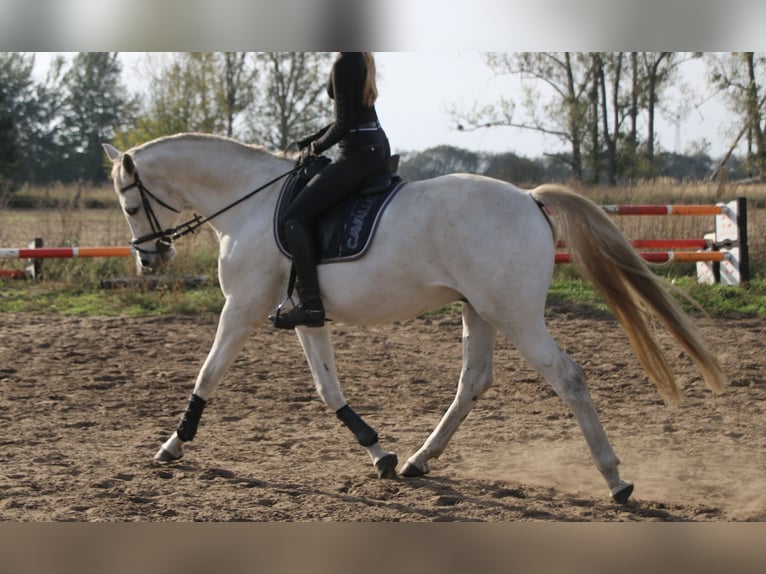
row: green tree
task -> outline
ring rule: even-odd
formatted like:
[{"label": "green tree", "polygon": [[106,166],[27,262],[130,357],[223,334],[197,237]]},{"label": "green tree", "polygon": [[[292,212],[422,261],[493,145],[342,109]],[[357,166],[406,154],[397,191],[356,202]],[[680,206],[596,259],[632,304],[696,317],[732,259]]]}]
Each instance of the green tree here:
[{"label": "green tree", "polygon": [[[63,96],[59,86],[64,63],[62,58],[54,59],[46,78],[36,82],[33,72],[35,60],[34,55],[11,52],[0,53],[0,115],[6,116],[6,138],[13,134],[15,145],[11,148],[7,139],[4,148],[6,154],[13,148],[15,156],[11,178],[17,183],[27,181],[40,183],[56,179],[56,165],[61,152],[58,141],[61,107]],[[9,131],[8,122],[13,122],[13,131]]]},{"label": "green tree", "polygon": [[17,186],[20,151],[20,143],[15,121],[15,100],[18,96],[14,79],[18,81],[18,69],[14,69],[13,63],[16,58],[12,53],[5,53],[0,56],[0,199],[15,190]]},{"label": "green tree", "polygon": [[140,124],[145,134],[142,139],[148,139],[180,132],[192,132],[221,133],[224,128],[224,120],[216,106],[219,100],[216,95],[214,85],[218,74],[212,53],[183,53],[178,55],[165,67],[161,68],[151,80],[148,99]]},{"label": "green tree", "polygon": [[233,137],[241,136],[242,113],[252,104],[255,77],[257,73],[251,61],[251,54],[247,52],[192,52],[172,54],[165,62],[158,62],[155,55],[146,57],[151,69],[148,92],[142,102],[141,111],[133,125],[117,136],[117,145],[127,148],[155,138],[182,132],[194,132],[211,133]]},{"label": "green tree", "polygon": [[419,152],[401,154],[402,158],[400,172],[405,179],[418,180],[431,178],[451,173],[480,173],[484,167],[481,155],[474,152],[461,148],[446,145],[442,145]]},{"label": "green tree", "polygon": [[248,140],[275,150],[285,150],[294,141],[316,131],[331,120],[332,103],[326,95],[326,85],[332,61],[331,53],[299,52],[207,52],[203,53],[178,53],[159,63],[155,61],[151,68],[147,94],[143,99],[140,113],[133,124],[120,133],[116,139],[117,145],[126,148],[157,137],[182,132],[205,132]]},{"label": "green tree", "polygon": [[19,162],[18,141],[18,137],[12,116],[2,110],[4,97],[0,91],[0,199],[15,190],[16,186],[15,177],[15,172]]},{"label": "green tree", "polygon": [[63,79],[66,95],[62,111],[63,123],[63,141],[68,148],[66,177],[71,180],[86,181],[102,181],[104,177],[104,164],[102,142],[112,140],[118,128],[133,115],[135,107],[133,100],[129,98],[121,79],[121,65],[117,52],[80,52],[74,58]]},{"label": "green tree", "polygon": [[484,175],[507,181],[516,185],[533,185],[543,183],[546,178],[546,172],[545,167],[541,161],[520,156],[513,153],[503,153],[499,154],[492,154],[486,157],[486,166],[482,172]]}]

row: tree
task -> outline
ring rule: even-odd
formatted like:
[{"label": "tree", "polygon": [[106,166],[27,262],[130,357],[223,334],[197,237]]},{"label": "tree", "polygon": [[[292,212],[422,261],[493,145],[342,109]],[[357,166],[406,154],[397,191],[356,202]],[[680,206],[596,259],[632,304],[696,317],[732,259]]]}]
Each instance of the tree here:
[{"label": "tree", "polygon": [[623,86],[625,54],[621,52],[613,53],[594,53],[593,58],[594,76],[597,87],[599,110],[598,114],[601,124],[601,138],[603,142],[603,155],[606,172],[606,182],[610,185],[616,185],[618,176],[621,170],[618,144],[623,141],[622,130],[625,119],[631,115],[623,93]]},{"label": "tree", "polygon": [[225,109],[223,103],[226,99],[222,89],[221,79],[224,74],[218,53],[175,53],[168,55],[148,55],[146,61],[148,72],[148,88],[139,105],[139,110],[132,124],[127,126],[116,135],[115,143],[125,149],[159,137],[182,132],[197,132],[225,134],[229,124],[233,126],[234,118],[234,109]]},{"label": "tree", "polygon": [[546,172],[545,167],[542,161],[519,156],[513,153],[500,153],[487,156],[486,161],[486,165],[481,174],[510,182],[516,185],[534,185],[543,183],[546,179]]},{"label": "tree", "polygon": [[69,164],[71,168],[67,175],[70,180],[87,181],[101,181],[104,176],[104,166],[102,142],[111,140],[119,126],[134,114],[134,102],[126,96],[126,91],[121,81],[121,66],[117,53],[101,52],[80,52],[74,58],[70,68],[64,76],[64,85],[66,93],[63,109],[64,140],[69,150]]},{"label": "tree", "polygon": [[656,157],[656,169],[659,176],[666,177],[670,177],[680,181],[698,181],[704,179],[711,169],[712,163],[710,156],[703,152],[699,152],[684,155],[676,153],[664,152],[659,152]]},{"label": "tree", "polygon": [[482,159],[480,155],[471,151],[447,145],[442,145],[419,152],[400,154],[402,158],[400,173],[405,179],[416,180],[426,179],[450,173],[481,173],[482,169]]},{"label": "tree", "polygon": [[15,190],[16,185],[15,178],[15,171],[17,168],[19,159],[18,144],[18,137],[12,116],[3,110],[3,105],[4,95],[0,91],[0,199]]},{"label": "tree", "polygon": [[154,55],[150,73],[148,94],[142,102],[142,109],[134,124],[117,135],[117,144],[125,148],[162,136],[183,132],[204,132],[249,140],[276,150],[285,150],[291,142],[317,130],[330,120],[331,103],[325,92],[327,79],[332,59],[330,53],[275,52],[264,53],[232,52],[176,53],[160,63]]},{"label": "tree", "polygon": [[656,112],[662,92],[673,77],[678,62],[677,53],[673,52],[641,52],[638,59],[639,65],[638,71],[641,75],[637,85],[642,86],[642,90],[645,101],[645,108],[647,115],[646,157],[650,168],[654,167],[655,140],[655,120]]},{"label": "tree", "polygon": [[257,77],[257,70],[248,67],[247,62],[248,52],[225,52],[222,54],[223,64],[222,87],[221,93],[222,101],[222,107],[226,120],[226,134],[229,138],[234,136],[234,125],[237,115],[245,110],[252,104],[254,95],[254,84]]},{"label": "tree", "polygon": [[[11,120],[13,124],[14,146],[16,158],[13,162],[13,169],[10,177],[16,182],[44,182],[55,177],[55,169],[60,153],[57,141],[63,95],[60,85],[64,62],[62,58],[54,59],[46,78],[36,82],[33,73],[35,59],[33,55],[10,52],[0,53],[0,115],[6,115],[6,137],[10,137],[7,124]],[[6,153],[11,149],[6,141]]]},{"label": "tree", "polygon": [[11,53],[0,54],[0,199],[16,189],[18,180],[17,171],[19,165],[20,149],[19,133],[16,128],[15,115],[16,101],[19,97],[18,81],[23,74],[19,74],[19,68],[14,66],[14,62],[20,61]]},{"label": "tree", "polygon": [[[515,117],[519,103],[504,97],[495,105],[476,110],[466,117],[459,117],[460,126],[464,120],[468,125],[468,129],[501,125],[533,130],[553,136],[568,144],[571,154],[546,154],[569,165],[575,178],[583,179],[583,144],[588,126],[585,120],[588,112],[587,94],[592,82],[591,75],[592,70],[586,54],[563,52],[534,53],[492,53],[487,56],[487,64],[498,74],[518,74],[525,80],[533,80],[523,85],[522,107],[527,115],[527,119]],[[542,85],[545,95],[540,89]]]},{"label": "tree", "polygon": [[639,52],[628,54],[620,52],[573,53],[569,52],[489,54],[486,62],[498,74],[517,74],[524,82],[520,101],[503,98],[496,104],[477,110],[470,114],[456,114],[460,123],[466,122],[468,129],[501,125],[533,130],[556,137],[569,147],[569,153],[545,155],[570,165],[574,179],[615,184],[622,175],[636,176],[641,142],[639,130],[640,119],[645,118],[647,123],[645,164],[651,171],[655,152],[655,113],[660,109],[664,90],[672,79],[680,63],[687,60],[674,53]]},{"label": "tree", "polygon": [[274,150],[287,150],[290,144],[318,130],[332,120],[332,103],[326,92],[327,81],[333,58],[330,52],[264,52],[256,55],[256,66],[258,70],[258,79],[255,99],[247,114],[247,135],[250,140]]},{"label": "tree", "polygon": [[708,64],[710,81],[727,95],[729,106],[740,119],[740,130],[730,149],[714,172],[717,174],[729,158],[741,139],[746,137],[747,159],[750,177],[756,176],[763,177],[766,173],[766,95],[764,87],[766,80],[766,55],[761,53],[745,52],[708,57]]}]

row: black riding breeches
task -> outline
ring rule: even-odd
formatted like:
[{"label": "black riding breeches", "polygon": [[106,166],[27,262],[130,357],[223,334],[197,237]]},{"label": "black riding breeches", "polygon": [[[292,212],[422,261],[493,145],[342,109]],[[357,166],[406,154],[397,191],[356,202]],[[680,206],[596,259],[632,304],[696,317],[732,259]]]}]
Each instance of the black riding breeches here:
[{"label": "black riding breeches", "polygon": [[354,150],[352,154],[341,155],[338,159],[329,164],[319,173],[313,177],[288,208],[285,217],[285,221],[293,220],[304,226],[309,226],[317,216],[349,195],[382,164],[384,160],[390,156],[390,150],[387,140],[382,143]]}]

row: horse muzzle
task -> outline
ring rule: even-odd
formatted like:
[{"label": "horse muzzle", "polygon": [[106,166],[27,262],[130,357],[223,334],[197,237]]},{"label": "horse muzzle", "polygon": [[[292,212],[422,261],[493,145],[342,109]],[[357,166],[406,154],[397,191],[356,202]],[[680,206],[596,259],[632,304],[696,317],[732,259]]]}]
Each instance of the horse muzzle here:
[{"label": "horse muzzle", "polygon": [[137,269],[140,274],[144,272],[150,272],[163,264],[168,262],[174,258],[176,254],[176,250],[171,238],[160,238],[154,244],[154,249],[148,249],[141,247],[135,243],[133,245],[137,252]]}]

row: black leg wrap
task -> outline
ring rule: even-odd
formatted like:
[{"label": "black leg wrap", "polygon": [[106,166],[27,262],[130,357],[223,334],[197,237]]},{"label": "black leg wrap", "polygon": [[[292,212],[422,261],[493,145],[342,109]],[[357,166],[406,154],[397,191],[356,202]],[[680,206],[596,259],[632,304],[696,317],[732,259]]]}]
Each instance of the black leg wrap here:
[{"label": "black leg wrap", "polygon": [[378,442],[378,437],[377,432],[366,423],[347,405],[336,411],[336,415],[353,433],[361,446],[368,447]]},{"label": "black leg wrap", "polygon": [[205,400],[194,394],[192,394],[185,412],[177,428],[177,434],[180,439],[185,442],[191,441],[196,434],[202,413],[206,404]]}]

